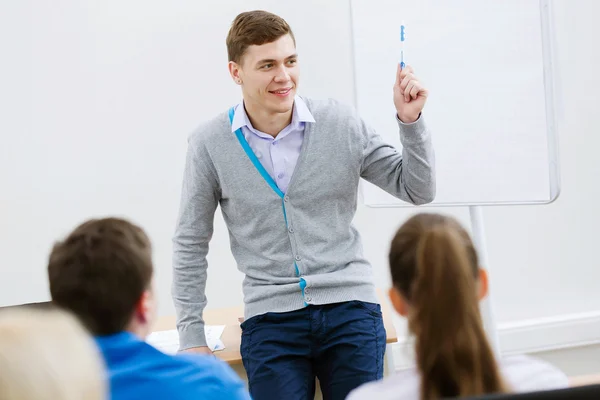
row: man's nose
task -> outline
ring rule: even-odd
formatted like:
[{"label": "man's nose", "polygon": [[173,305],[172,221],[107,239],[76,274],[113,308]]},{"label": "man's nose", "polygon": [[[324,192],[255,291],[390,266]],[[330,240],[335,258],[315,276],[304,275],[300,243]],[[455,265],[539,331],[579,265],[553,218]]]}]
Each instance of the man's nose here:
[{"label": "man's nose", "polygon": [[290,76],[286,66],[282,65],[279,68],[278,66],[276,77],[275,75],[275,80],[282,82],[288,81],[290,78]]}]

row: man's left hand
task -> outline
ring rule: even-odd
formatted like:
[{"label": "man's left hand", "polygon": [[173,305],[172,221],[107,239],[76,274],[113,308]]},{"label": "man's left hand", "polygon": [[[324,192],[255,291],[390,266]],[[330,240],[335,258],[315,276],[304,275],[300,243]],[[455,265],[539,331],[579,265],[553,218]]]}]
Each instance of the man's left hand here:
[{"label": "man's left hand", "polygon": [[423,87],[415,75],[413,68],[407,65],[403,70],[398,63],[397,75],[393,90],[394,94],[394,104],[397,111],[398,118],[405,123],[411,123],[416,121],[424,107],[428,94],[428,90]]}]

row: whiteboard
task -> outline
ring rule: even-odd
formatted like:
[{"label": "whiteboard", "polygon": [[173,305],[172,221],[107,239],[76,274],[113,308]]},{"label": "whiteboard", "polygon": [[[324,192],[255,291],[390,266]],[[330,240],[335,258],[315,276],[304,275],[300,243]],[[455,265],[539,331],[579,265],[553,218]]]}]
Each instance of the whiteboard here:
[{"label": "whiteboard", "polygon": [[[417,76],[431,92],[423,116],[432,133],[436,157],[437,195],[433,205],[469,205],[549,203],[559,195],[559,184],[553,65],[553,45],[550,4],[544,0],[435,0],[425,1],[403,0],[351,0],[355,66],[356,106],[362,117],[389,143],[401,149],[392,96],[396,68],[400,55],[400,25],[403,20],[406,27],[405,62],[413,66]],[[361,188],[364,201],[369,206],[397,206],[408,205],[365,181]]]}]

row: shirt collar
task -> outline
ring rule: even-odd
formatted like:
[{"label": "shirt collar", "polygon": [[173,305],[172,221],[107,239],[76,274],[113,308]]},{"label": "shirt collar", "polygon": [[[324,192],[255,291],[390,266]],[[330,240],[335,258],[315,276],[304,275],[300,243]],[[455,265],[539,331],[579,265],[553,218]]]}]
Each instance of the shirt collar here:
[{"label": "shirt collar", "polygon": [[[312,114],[301,97],[295,95],[294,102],[293,111],[291,124],[294,125],[304,122],[309,122],[314,123],[316,122]],[[231,127],[232,133],[244,126],[253,129],[242,102],[236,106]]]},{"label": "shirt collar", "polygon": [[295,116],[297,122],[309,122],[314,123],[316,122],[312,114],[305,103],[300,96],[295,96],[294,107],[294,114],[291,121],[293,121]]},{"label": "shirt collar", "polygon": [[141,341],[138,337],[132,333],[127,331],[121,331],[116,333],[108,335],[99,335],[94,337],[97,343],[103,348],[121,344],[136,342]]}]

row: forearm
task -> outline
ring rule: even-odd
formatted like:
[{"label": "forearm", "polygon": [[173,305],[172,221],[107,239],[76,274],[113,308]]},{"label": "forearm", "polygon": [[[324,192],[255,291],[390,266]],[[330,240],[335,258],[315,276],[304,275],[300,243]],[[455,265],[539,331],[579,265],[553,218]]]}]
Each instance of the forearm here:
[{"label": "forearm", "polygon": [[215,177],[206,161],[195,154],[194,147],[190,145],[187,154],[178,220],[173,242],[173,273],[172,294],[177,317],[177,327],[180,339],[180,351],[192,347],[206,346],[204,323],[202,315],[207,302],[205,291],[207,276],[207,263],[206,258],[213,231],[214,214],[219,200],[218,184]]},{"label": "forearm", "polygon": [[400,138],[402,145],[402,161],[401,176],[397,179],[401,184],[401,192],[404,196],[403,200],[409,201],[414,204],[423,204],[431,202],[435,198],[436,190],[435,161],[435,155],[430,132],[427,127],[425,122],[421,116],[416,122],[409,124],[404,124],[398,120]]},{"label": "forearm", "polygon": [[206,255],[207,251],[203,251],[207,246],[199,245],[194,236],[186,235],[178,230],[174,240],[173,273],[172,294],[177,317],[177,327],[180,339],[180,350],[195,347],[206,346],[204,322],[202,315],[207,302],[205,291],[207,275],[207,266]]},{"label": "forearm", "polygon": [[392,195],[413,204],[424,204],[430,202],[434,199],[436,190],[435,173],[435,158],[430,134],[422,117],[410,124],[404,124],[397,119],[401,143],[403,148],[401,153],[391,145],[383,141],[381,137],[366,126],[362,127],[366,141],[361,176],[365,179],[381,188]]}]

